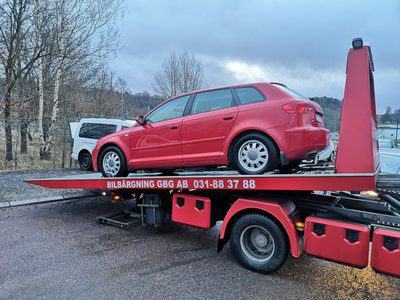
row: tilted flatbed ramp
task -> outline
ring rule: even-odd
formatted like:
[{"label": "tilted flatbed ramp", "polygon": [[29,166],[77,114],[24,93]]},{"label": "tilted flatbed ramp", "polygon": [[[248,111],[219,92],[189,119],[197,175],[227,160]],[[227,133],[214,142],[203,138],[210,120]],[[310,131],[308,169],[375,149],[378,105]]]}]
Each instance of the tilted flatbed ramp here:
[{"label": "tilted flatbed ramp", "polygon": [[340,191],[344,190],[351,191],[363,191],[376,189],[376,177],[374,173],[322,173],[318,174],[312,173],[288,174],[268,174],[248,176],[239,174],[235,172],[221,172],[203,172],[199,173],[185,172],[175,176],[162,176],[147,174],[134,174],[125,178],[103,178],[100,173],[78,176],[44,179],[34,179],[25,181],[28,183],[44,187],[51,188],[102,190],[118,190],[122,189],[141,190],[190,190],[194,189],[207,190],[238,190],[279,191],[310,191],[319,190]]}]

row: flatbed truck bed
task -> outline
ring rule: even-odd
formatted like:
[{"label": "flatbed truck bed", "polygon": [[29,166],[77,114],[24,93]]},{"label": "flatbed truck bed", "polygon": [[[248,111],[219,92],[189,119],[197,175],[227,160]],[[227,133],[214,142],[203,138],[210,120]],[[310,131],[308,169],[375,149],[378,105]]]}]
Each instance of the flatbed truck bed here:
[{"label": "flatbed truck bed", "polygon": [[339,140],[335,164],[324,168],[305,167],[295,170],[289,174],[270,173],[254,176],[246,176],[230,171],[200,172],[178,172],[173,176],[161,176],[156,173],[137,173],[125,178],[102,178],[100,174],[94,174],[57,178],[27,180],[28,183],[50,188],[101,190],[104,194],[111,195],[114,200],[123,199],[132,200],[140,211],[141,223],[160,226],[165,222],[170,221],[207,229],[222,221],[218,244],[219,252],[229,240],[233,254],[244,267],[263,273],[271,273],[281,267],[289,253],[297,259],[302,253],[360,268],[370,265],[375,271],[400,277],[400,175],[380,174],[379,153],[373,75],[373,63],[370,48],[358,40],[349,51],[347,63],[345,95],[343,100]]},{"label": "flatbed truck bed", "polygon": [[305,173],[283,174],[274,173],[259,175],[241,175],[235,172],[225,171],[218,171],[214,172],[186,172],[178,173],[173,176],[162,176],[158,173],[150,174],[146,173],[138,174],[132,174],[128,177],[114,178],[105,178],[99,173],[87,174],[76,176],[44,179],[30,180],[26,182],[48,188],[84,189],[93,190],[97,189],[104,190],[117,190],[121,189],[142,190],[191,190],[195,189],[208,190],[239,190],[272,191],[282,190],[293,191],[309,191],[320,190],[341,191],[345,190],[350,191],[360,191],[375,190],[379,176],[373,173],[345,173],[341,174],[329,172],[321,173]]}]

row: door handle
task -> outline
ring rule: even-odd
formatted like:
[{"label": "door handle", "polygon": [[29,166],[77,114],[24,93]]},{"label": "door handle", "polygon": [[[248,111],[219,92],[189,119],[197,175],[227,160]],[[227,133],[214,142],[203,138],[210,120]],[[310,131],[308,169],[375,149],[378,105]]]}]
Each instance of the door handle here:
[{"label": "door handle", "polygon": [[178,129],[179,127],[179,125],[177,124],[173,124],[175,125],[171,125],[170,128],[171,129]]},{"label": "door handle", "polygon": [[224,119],[222,120],[232,120],[233,118],[233,116],[226,116],[222,118]]}]

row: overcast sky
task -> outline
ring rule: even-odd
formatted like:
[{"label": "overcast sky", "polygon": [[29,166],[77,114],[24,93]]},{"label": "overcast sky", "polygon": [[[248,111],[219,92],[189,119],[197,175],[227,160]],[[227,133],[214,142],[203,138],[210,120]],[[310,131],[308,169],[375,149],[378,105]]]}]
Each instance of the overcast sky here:
[{"label": "overcast sky", "polygon": [[361,0],[357,1],[343,0],[330,1],[226,0],[127,0],[125,17],[121,20],[121,49],[113,63],[115,73],[126,80],[129,88],[134,93],[146,90],[152,92],[153,74],[158,71],[165,57],[172,51],[180,52],[185,49],[196,56],[203,64],[205,72],[205,87],[260,81],[279,81],[308,96],[330,96],[343,99],[346,57],[352,38],[360,36],[371,45],[375,64],[375,80],[378,111],[383,111],[388,104],[394,108],[400,108],[400,0]]}]

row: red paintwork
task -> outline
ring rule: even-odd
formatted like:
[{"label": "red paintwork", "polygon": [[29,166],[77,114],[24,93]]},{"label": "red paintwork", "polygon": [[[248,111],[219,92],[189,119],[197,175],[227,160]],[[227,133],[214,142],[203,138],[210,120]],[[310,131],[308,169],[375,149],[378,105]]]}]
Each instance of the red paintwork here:
[{"label": "red paintwork", "polygon": [[[304,245],[304,250],[307,254],[350,265],[361,268],[367,267],[368,263],[369,245],[370,231],[367,225],[356,224],[314,217],[308,217],[305,222]],[[359,234],[358,241],[352,243],[346,239],[346,229],[357,231]],[[325,224],[325,233],[319,237],[313,230],[315,224]]]},{"label": "red paintwork", "polygon": [[[192,195],[178,193],[174,193],[172,200],[172,221],[184,224],[207,229],[211,227],[211,201],[209,198]],[[196,206],[196,201],[201,201],[204,205],[204,209],[198,209]],[[184,198],[184,205],[180,207],[178,204],[178,198]]]},{"label": "red paintwork", "polygon": [[[387,229],[379,228],[374,230],[373,237],[371,259],[371,267],[376,271],[382,273],[393,275],[400,277],[400,231],[389,230]],[[397,249],[390,251],[384,246],[384,236],[397,239]]]},{"label": "red paintwork", "polygon": [[[136,126],[115,133],[100,139],[92,154],[94,170],[98,171],[98,159],[99,151],[105,146],[113,144],[121,148],[131,169],[177,168],[204,165],[228,165],[229,161],[228,154],[232,140],[241,133],[251,130],[263,132],[271,137],[289,160],[298,160],[314,154],[326,147],[329,135],[329,131],[323,128],[323,125],[315,122],[315,111],[323,112],[319,105],[307,99],[298,99],[290,96],[272,84],[264,83],[230,86],[225,88],[243,87],[244,86],[255,87],[267,97],[266,101],[227,108],[193,115],[189,115],[174,119],[140,126]],[[301,114],[288,113],[281,106],[298,103],[307,103],[310,109],[309,113]],[[210,91],[211,89],[196,92]]]},{"label": "red paintwork", "polygon": [[289,174],[287,175],[234,176],[236,175],[204,176],[205,175],[182,176],[147,176],[120,178],[88,178],[82,177],[26,180],[25,182],[36,185],[49,188],[82,189],[92,189],[115,190],[121,189],[140,190],[149,190],[162,189],[166,190],[177,189],[222,190],[252,190],[257,191],[264,190],[307,191],[321,190],[338,191],[348,190],[355,191],[359,191],[372,190],[376,189],[375,174],[305,174],[301,175]]},{"label": "red paintwork", "polygon": [[297,258],[301,255],[301,250],[299,242],[299,238],[294,224],[289,215],[295,210],[295,205],[290,201],[279,201],[272,199],[256,199],[252,200],[248,199],[240,198],[230,207],[223,221],[220,233],[220,239],[224,239],[228,225],[231,219],[236,215],[247,210],[251,210],[253,212],[257,210],[265,212],[270,215],[271,215],[281,224],[288,236],[292,256]]},{"label": "red paintwork", "polygon": [[337,150],[336,167],[336,172],[341,173],[370,173],[379,172],[379,159],[377,133],[377,122],[375,102],[374,86],[372,62],[369,46],[365,46],[360,49],[350,49],[347,62],[347,74],[344,98],[342,104],[342,110],[340,130],[340,137]]}]

